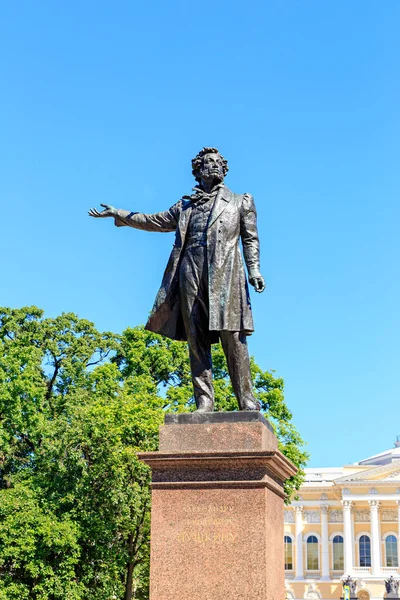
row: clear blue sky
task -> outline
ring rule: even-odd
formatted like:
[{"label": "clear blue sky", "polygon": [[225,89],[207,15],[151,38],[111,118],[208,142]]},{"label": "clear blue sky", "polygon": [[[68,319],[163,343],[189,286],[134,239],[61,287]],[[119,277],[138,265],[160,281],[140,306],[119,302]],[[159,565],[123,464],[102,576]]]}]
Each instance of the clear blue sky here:
[{"label": "clear blue sky", "polygon": [[350,463],[390,447],[400,430],[399,340],[400,336],[399,230],[400,52],[399,24],[400,4],[397,0],[334,0],[178,1],[26,1],[1,3],[0,16],[0,93],[1,304],[10,306],[39,305],[50,317],[68,310],[94,321],[98,328],[116,331],[146,322],[173,242],[173,234],[155,234],[115,228],[111,220],[97,221],[87,218],[87,209],[102,202],[149,213],[167,208],[193,187],[189,161],[203,145],[216,145],[231,164],[226,182],[235,192],[252,192],[258,208],[263,271],[268,287],[265,293],[252,299],[257,332],[249,340],[251,352],[263,368],[276,370],[286,381],[286,398],[311,454],[311,467]]}]

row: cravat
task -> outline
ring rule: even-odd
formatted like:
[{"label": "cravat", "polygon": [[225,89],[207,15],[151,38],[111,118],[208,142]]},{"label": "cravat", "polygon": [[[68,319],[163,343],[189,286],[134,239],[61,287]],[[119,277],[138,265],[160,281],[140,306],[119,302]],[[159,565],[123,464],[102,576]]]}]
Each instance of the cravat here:
[{"label": "cravat", "polygon": [[194,194],[190,196],[186,196],[184,197],[190,199],[193,204],[200,205],[205,203],[215,198],[219,190],[223,187],[222,183],[214,187],[212,191],[208,193],[199,187],[193,188]]}]

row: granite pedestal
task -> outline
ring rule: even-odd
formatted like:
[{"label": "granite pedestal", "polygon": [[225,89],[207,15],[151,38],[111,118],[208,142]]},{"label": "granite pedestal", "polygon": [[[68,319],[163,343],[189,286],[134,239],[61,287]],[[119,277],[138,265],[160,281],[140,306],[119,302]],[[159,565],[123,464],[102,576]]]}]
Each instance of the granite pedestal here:
[{"label": "granite pedestal", "polygon": [[229,413],[177,414],[165,415],[165,425],[160,428],[160,452],[139,454],[140,458],[152,468],[150,600],[283,600],[285,596],[284,581],[283,510],[283,482],[297,471],[278,449],[277,440],[268,421],[258,412],[231,412]]}]

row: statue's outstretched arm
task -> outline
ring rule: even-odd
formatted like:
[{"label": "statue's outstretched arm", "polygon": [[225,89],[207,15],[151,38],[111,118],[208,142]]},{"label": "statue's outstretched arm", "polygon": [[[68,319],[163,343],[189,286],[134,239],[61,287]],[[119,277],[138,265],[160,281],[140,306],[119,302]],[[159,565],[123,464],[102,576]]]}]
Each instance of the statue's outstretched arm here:
[{"label": "statue's outstretched arm", "polygon": [[139,213],[121,209],[117,209],[110,205],[100,204],[106,209],[100,212],[93,208],[89,210],[88,215],[97,218],[114,217],[116,227],[129,226],[138,229],[149,231],[170,232],[175,230],[177,226],[177,216],[175,206],[166,211],[152,214]]}]

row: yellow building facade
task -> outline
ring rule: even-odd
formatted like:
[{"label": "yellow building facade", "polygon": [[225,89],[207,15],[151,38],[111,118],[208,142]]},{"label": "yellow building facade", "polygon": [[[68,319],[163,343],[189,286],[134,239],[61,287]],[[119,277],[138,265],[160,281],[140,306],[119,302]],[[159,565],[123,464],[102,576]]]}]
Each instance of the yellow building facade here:
[{"label": "yellow building facade", "polygon": [[349,575],[357,581],[357,597],[361,600],[380,600],[386,596],[384,581],[390,577],[400,578],[399,560],[400,552],[400,435],[393,448],[354,464],[336,468],[316,468],[306,469],[306,479],[300,490],[298,499],[284,509],[286,598],[311,600],[340,598],[342,594],[341,578]]}]

